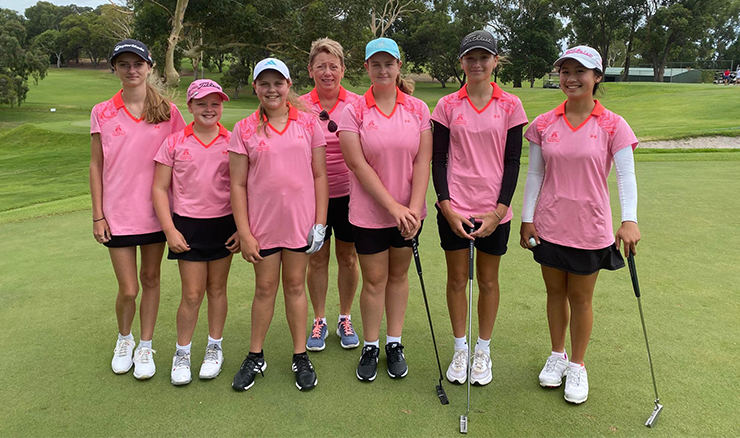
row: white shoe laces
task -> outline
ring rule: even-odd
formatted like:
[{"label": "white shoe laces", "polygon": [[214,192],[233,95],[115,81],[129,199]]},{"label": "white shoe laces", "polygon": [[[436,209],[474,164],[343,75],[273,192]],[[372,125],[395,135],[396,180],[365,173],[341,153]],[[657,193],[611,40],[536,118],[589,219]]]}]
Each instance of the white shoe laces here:
[{"label": "white shoe laces", "polygon": [[205,354],[203,362],[206,363],[206,362],[217,363],[218,361],[218,352],[217,348],[206,348]]},{"label": "white shoe laces", "polygon": [[474,354],[473,363],[473,370],[478,373],[486,371],[491,361],[490,356],[483,350],[476,350]]},{"label": "white shoe laces", "polygon": [[133,348],[133,343],[127,339],[118,341],[114,350],[114,354],[119,357],[131,356],[131,352]]},{"label": "white shoe laces", "polygon": [[567,378],[567,383],[568,383],[572,386],[580,386],[581,374],[581,370],[575,371],[571,370],[573,369],[568,369]]},{"label": "white shoe laces", "polygon": [[183,368],[189,368],[190,366],[190,359],[189,354],[187,355],[179,356],[175,355],[175,360],[173,366],[174,369]]},{"label": "white shoe laces", "polygon": [[552,356],[549,356],[547,360],[545,370],[548,374],[554,372],[557,362],[557,358]]},{"label": "white shoe laces", "polygon": [[152,362],[152,354],[157,351],[147,347],[143,347],[136,350],[134,360],[135,363],[144,364]]},{"label": "white shoe laces", "polygon": [[461,350],[456,350],[452,361],[453,369],[458,370],[464,370],[467,366],[467,350]]}]

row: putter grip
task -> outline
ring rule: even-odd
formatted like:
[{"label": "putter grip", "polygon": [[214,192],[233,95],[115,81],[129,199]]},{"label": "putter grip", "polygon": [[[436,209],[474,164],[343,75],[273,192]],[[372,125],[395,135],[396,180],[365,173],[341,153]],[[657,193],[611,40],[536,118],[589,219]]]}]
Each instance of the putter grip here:
[{"label": "putter grip", "polygon": [[412,250],[418,275],[421,276],[422,274],[422,268],[419,254],[418,249],[418,243],[416,238],[415,236],[412,240]]},{"label": "putter grip", "polygon": [[632,253],[630,253],[627,258],[632,283],[635,296],[639,299],[641,296],[640,289],[637,275],[636,266],[634,261],[634,257]]}]

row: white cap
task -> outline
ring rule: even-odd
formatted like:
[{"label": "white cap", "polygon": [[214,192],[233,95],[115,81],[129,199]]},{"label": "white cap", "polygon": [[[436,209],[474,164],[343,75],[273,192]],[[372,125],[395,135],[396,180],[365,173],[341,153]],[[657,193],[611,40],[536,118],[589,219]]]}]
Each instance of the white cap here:
[{"label": "white cap", "polygon": [[583,45],[580,45],[566,50],[554,64],[557,68],[567,59],[573,59],[579,62],[580,64],[589,69],[597,69],[603,73],[603,69],[602,58],[598,51],[591,47]]},{"label": "white cap", "polygon": [[259,75],[263,72],[267,70],[273,70],[277,71],[282,74],[283,77],[289,80],[291,80],[288,68],[285,63],[278,59],[274,58],[267,58],[258,62],[253,72],[253,79],[256,80]]}]

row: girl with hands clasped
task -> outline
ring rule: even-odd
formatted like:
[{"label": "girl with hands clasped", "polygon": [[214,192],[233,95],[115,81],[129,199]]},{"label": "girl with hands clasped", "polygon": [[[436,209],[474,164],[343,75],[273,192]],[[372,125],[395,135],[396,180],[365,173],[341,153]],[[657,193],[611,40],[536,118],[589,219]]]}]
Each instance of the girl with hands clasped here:
[{"label": "girl with hands clasped", "polygon": [[[635,253],[640,234],[637,224],[637,195],[633,151],[638,142],[632,130],[624,119],[603,107],[594,96],[603,77],[602,58],[596,50],[587,46],[577,46],[566,51],[554,64],[559,67],[560,87],[568,99],[556,108],[537,117],[527,129],[525,136],[530,142],[529,167],[524,197],[520,245],[533,251],[534,260],[540,263],[547,292],[547,313],[552,350],[539,376],[540,385],[544,387],[558,387],[566,377],[564,400],[577,404],[586,401],[589,389],[584,360],[593,325],[592,297],[600,269],[616,270],[625,266],[619,250],[624,243],[624,254]],[[622,216],[622,224],[614,237],[607,179],[613,162],[616,168]],[[570,359],[565,352],[566,331],[570,327],[572,353]]]},{"label": "girl with hands clasped", "polygon": [[263,345],[273,314],[281,273],[287,318],[293,342],[292,368],[298,390],[310,390],[317,385],[316,373],[306,351],[307,298],[305,292],[305,278],[309,255],[320,250],[324,239],[328,200],[328,189],[324,135],[316,117],[298,109],[303,107],[291,90],[291,81],[288,67],[279,59],[267,58],[258,63],[253,72],[253,86],[260,102],[258,111],[235,125],[230,143],[231,201],[244,259],[253,264],[255,273],[255,293],[252,306],[249,353],[234,378],[232,386],[235,390],[247,390],[253,385],[257,373],[263,373],[267,366],[263,352]]},{"label": "girl with hands clasped", "polygon": [[[111,367],[116,374],[125,374],[134,366],[134,377],[141,379],[151,378],[156,370],[153,358],[152,340],[158,310],[160,293],[160,266],[166,239],[152,204],[152,186],[155,170],[154,155],[167,136],[184,128],[186,124],[177,108],[146,82],[152,67],[152,61],[148,48],[141,41],[126,39],[115,45],[109,60],[114,72],[121,82],[122,89],[110,99],[95,106],[91,114],[91,151],[90,180],[93,220],[93,233],[96,240],[107,247],[118,283],[118,293],[115,306],[119,332]],[[138,347],[134,350],[135,343],[131,328],[136,311],[136,300],[139,290],[141,280],[142,296],[140,306],[141,333]],[[140,247],[141,267],[137,272],[137,247]]]},{"label": "girl with hands clasped", "polygon": [[[467,77],[467,83],[457,92],[441,98],[432,115],[434,126],[434,150],[432,164],[434,184],[438,199],[436,206],[439,234],[447,265],[447,299],[454,336],[454,354],[446,374],[448,381],[463,384],[469,377],[472,384],[485,385],[492,381],[490,343],[499,303],[498,273],[501,256],[506,253],[512,215],[510,205],[516,186],[519,172],[523,127],[528,122],[520,100],[490,81],[492,72],[498,61],[497,45],[492,35],[485,31],[476,31],[463,38],[459,54],[460,63]],[[468,277],[469,241],[473,239],[478,250],[477,275],[479,289],[478,312],[479,334],[474,353],[471,375],[467,376],[469,350],[466,337],[467,300],[465,287]],[[482,226],[475,231],[468,233],[472,226],[471,217]]]},{"label": "girl with hands clasped", "polygon": [[422,100],[410,96],[414,86],[400,77],[401,60],[397,43],[387,38],[377,38],[366,45],[365,64],[372,86],[357,103],[345,107],[339,125],[341,149],[350,172],[349,222],[354,226],[355,247],[358,254],[363,280],[360,299],[364,344],[356,374],[360,381],[372,381],[376,378],[379,353],[379,334],[384,312],[387,319],[387,335],[385,348],[388,374],[393,378],[404,378],[408,371],[401,338],[409,291],[408,270],[412,255],[411,239],[419,235],[426,212],[425,196],[428,184],[432,149],[432,139],[428,107]]},{"label": "girl with hands clasped", "polygon": [[183,130],[169,136],[162,145],[154,160],[157,162],[152,194],[154,206],[170,247],[168,259],[178,260],[182,286],[182,298],[177,314],[177,343],[171,371],[171,384],[184,385],[191,382],[191,342],[204,294],[208,294],[208,341],[199,375],[200,379],[213,379],[220,373],[223,361],[222,336],[227,310],[226,286],[233,253],[240,252],[239,238],[230,205],[228,149],[230,134],[219,122],[223,111],[223,102],[230,100],[218,83],[208,79],[193,81],[187,91],[188,111],[193,114],[194,121]]}]

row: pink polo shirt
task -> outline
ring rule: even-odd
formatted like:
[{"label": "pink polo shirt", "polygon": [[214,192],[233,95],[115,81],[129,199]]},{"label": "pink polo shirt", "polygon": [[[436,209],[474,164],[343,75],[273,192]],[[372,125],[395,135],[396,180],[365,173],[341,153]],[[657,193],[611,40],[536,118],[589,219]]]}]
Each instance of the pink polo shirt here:
[{"label": "pink polo shirt", "polygon": [[157,162],[172,168],[172,211],[181,216],[193,218],[217,218],[231,215],[228,147],[231,133],[219,123],[219,133],[215,139],[208,144],[204,144],[194,133],[192,122],[184,130],[171,135],[163,143],[154,159]]},{"label": "pink polo shirt", "polygon": [[[371,87],[360,100],[344,108],[338,130],[359,133],[364,157],[376,173],[386,189],[397,202],[409,207],[412,190],[413,162],[419,150],[421,132],[431,129],[429,110],[427,105],[421,100],[408,95],[397,89],[396,104],[390,115],[386,115],[379,110],[376,104]],[[396,227],[396,222],[386,209],[379,205],[365,189],[355,175],[350,172],[350,188],[349,221],[355,226],[375,229]],[[422,219],[426,217],[427,210],[425,204],[420,215]]]},{"label": "pink polo shirt", "polygon": [[[342,155],[338,137],[338,132],[329,132],[328,128],[329,120],[325,121],[318,121],[322,128],[326,142],[326,163],[330,198],[337,198],[349,195],[349,176],[350,172],[346,164]],[[344,108],[362,98],[356,94],[348,91],[340,86],[340,89],[337,101],[333,108],[327,110],[331,120],[338,124]],[[300,97],[300,98],[310,111],[318,117],[319,113],[323,110],[318,93],[315,88],[312,91]]]},{"label": "pink polo shirt", "polygon": [[181,114],[174,103],[171,103],[171,117],[169,121],[156,124],[149,124],[142,118],[136,118],[126,109],[120,91],[109,100],[98,104],[93,108],[91,115],[91,134],[100,133],[104,160],[103,175],[103,212],[113,236],[144,234],[161,231],[161,227],[154,210],[151,195],[155,166],[153,159],[164,140],[172,133],[184,129],[185,123]]},{"label": "pink polo shirt", "polygon": [[315,220],[315,196],[312,163],[312,148],[325,147],[324,137],[316,117],[290,106],[288,122],[282,131],[278,132],[267,122],[258,130],[258,111],[234,125],[228,151],[248,156],[249,167],[246,185],[250,230],[259,243],[260,249],[281,248],[300,248],[307,245],[307,236]]},{"label": "pink polo shirt", "polygon": [[[497,84],[492,83],[493,89],[491,100],[479,111],[468,97],[467,84],[457,92],[446,96],[440,99],[432,115],[432,119],[450,129],[450,140],[447,165],[447,179],[451,206],[453,210],[467,217],[495,210],[499,196],[504,170],[504,156],[508,129],[529,123],[519,97],[503,91]],[[510,207],[500,223],[511,221],[512,211]]]},{"label": "pink polo shirt", "polygon": [[614,154],[625,147],[637,147],[638,140],[625,120],[597,102],[590,116],[575,129],[565,117],[565,102],[554,109],[537,117],[527,129],[525,136],[530,142],[541,146],[545,167],[545,175],[534,215],[534,225],[539,235],[545,240],[565,246],[590,250],[601,249],[614,244],[614,238],[607,180],[612,166]]}]

